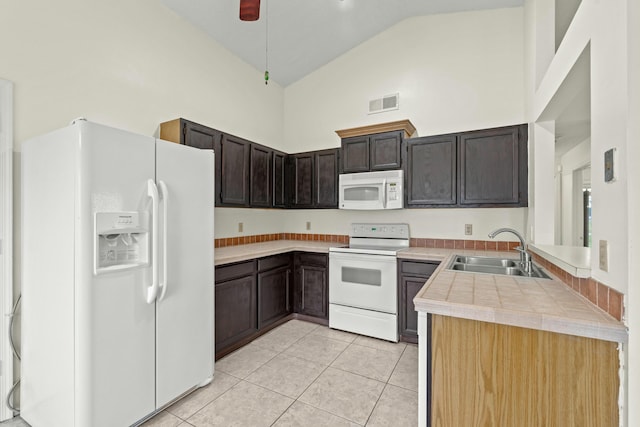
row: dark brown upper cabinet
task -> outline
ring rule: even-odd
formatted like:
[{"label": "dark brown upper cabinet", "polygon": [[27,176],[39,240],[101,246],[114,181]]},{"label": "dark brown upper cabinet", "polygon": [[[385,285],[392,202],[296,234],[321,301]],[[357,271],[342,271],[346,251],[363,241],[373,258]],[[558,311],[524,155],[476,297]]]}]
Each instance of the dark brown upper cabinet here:
[{"label": "dark brown upper cabinet", "polygon": [[359,136],[342,139],[341,146],[342,144],[343,171],[345,173],[365,172],[370,170],[369,140],[369,136]]},{"label": "dark brown upper cabinet", "polygon": [[309,208],[313,207],[314,199],[313,195],[314,187],[314,181],[313,177],[314,171],[314,156],[311,151],[306,153],[301,153],[293,154],[289,156],[291,166],[290,169],[289,181],[291,186],[291,199],[290,206],[298,208]]},{"label": "dark brown upper cabinet", "polygon": [[528,188],[527,124],[453,134],[416,138],[407,140],[405,165],[406,207],[523,207],[528,205]]},{"label": "dark brown upper cabinet", "polygon": [[338,149],[314,151],[315,160],[314,183],[314,207],[323,208],[337,208],[338,204],[338,163],[339,153]]},{"label": "dark brown upper cabinet", "polygon": [[248,207],[250,203],[250,160],[251,142],[229,134],[223,134],[219,147],[215,150],[216,156],[220,158],[220,179],[217,180],[220,183],[219,202],[216,206],[231,206]]},{"label": "dark brown upper cabinet", "polygon": [[463,133],[459,137],[459,163],[460,205],[512,204],[518,205],[523,203],[526,207],[527,183],[526,141],[527,139],[526,126],[514,126],[510,127]]},{"label": "dark brown upper cabinet", "polygon": [[443,136],[413,138],[406,141],[407,148],[406,171],[406,206],[439,205],[455,205],[457,202],[456,135],[445,135]]},{"label": "dark brown upper cabinet", "polygon": [[272,197],[272,178],[272,160],[273,152],[270,148],[255,144],[251,144],[250,165],[250,205],[256,207],[272,207],[273,202]]},{"label": "dark brown upper cabinet", "polygon": [[342,168],[342,172],[349,173],[398,169],[401,167],[401,149],[403,138],[403,131],[394,131],[370,135],[356,136],[342,139],[342,155],[343,161]]},{"label": "dark brown upper cabinet", "polygon": [[291,186],[291,196],[290,207],[297,208],[337,208],[338,202],[338,163],[339,153],[338,149],[322,150],[289,155],[290,163],[289,182]]},{"label": "dark brown upper cabinet", "polygon": [[285,153],[274,150],[272,158],[272,179],[273,207],[284,208],[287,206],[288,194],[287,196],[286,175],[287,154]]},{"label": "dark brown upper cabinet", "polygon": [[215,146],[219,143],[222,137],[222,132],[184,119],[175,119],[161,124],[160,131],[160,138],[164,140],[203,149],[209,149],[213,150]]}]

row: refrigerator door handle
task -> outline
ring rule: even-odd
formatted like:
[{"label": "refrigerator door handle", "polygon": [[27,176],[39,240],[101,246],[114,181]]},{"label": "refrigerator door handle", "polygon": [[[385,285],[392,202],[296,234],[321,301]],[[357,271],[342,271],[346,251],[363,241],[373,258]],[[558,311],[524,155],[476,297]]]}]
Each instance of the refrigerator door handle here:
[{"label": "refrigerator door handle", "polygon": [[146,299],[147,304],[153,304],[156,300],[158,288],[158,221],[159,199],[158,190],[153,180],[149,179],[147,187],[147,194],[152,202],[152,233],[151,237],[152,243],[152,284],[147,288]]},{"label": "refrigerator door handle", "polygon": [[163,244],[162,242],[163,249],[162,270],[163,272],[162,277],[159,283],[160,294],[157,301],[163,301],[167,288],[168,283],[167,274],[168,257],[167,252],[168,230],[168,206],[169,194],[168,189],[164,181],[158,181],[158,186],[162,200],[163,206],[163,229],[162,236]]}]

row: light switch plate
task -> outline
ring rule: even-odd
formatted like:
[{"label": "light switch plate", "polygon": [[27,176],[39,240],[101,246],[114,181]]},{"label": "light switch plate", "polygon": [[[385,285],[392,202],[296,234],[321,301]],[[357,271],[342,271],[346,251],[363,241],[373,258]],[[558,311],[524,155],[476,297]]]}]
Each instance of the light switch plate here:
[{"label": "light switch plate", "polygon": [[604,153],[604,180],[606,183],[615,181],[616,177],[615,172],[615,156],[616,150],[617,149],[613,148],[608,150]]},{"label": "light switch plate", "polygon": [[609,259],[608,248],[608,241],[604,240],[599,240],[599,269],[603,271],[608,271],[608,263]]}]

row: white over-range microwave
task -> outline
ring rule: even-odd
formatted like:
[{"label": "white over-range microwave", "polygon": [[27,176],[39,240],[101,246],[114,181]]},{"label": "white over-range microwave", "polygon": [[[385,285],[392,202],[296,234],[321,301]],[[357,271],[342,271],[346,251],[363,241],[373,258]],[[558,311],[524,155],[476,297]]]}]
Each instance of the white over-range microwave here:
[{"label": "white over-range microwave", "polygon": [[339,209],[368,210],[402,209],[404,197],[403,188],[403,170],[391,170],[389,171],[367,172],[360,173],[344,174],[339,175]]}]

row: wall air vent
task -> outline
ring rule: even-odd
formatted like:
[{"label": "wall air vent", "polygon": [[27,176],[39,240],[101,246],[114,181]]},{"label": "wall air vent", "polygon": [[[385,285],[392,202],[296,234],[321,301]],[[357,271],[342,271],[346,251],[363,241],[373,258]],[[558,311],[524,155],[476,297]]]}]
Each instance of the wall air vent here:
[{"label": "wall air vent", "polygon": [[397,92],[396,94],[386,95],[380,98],[374,99],[369,101],[369,114],[377,113],[386,111],[395,110],[399,109],[399,95]]}]

